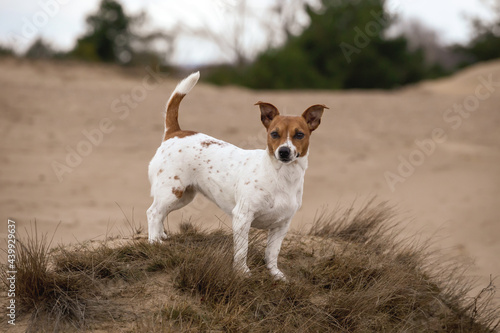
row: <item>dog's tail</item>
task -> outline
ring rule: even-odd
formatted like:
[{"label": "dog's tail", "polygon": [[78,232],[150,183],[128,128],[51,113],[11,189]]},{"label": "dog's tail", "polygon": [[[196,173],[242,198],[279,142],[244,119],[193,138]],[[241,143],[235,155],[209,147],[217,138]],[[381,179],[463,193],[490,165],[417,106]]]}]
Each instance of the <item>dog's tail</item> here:
[{"label": "dog's tail", "polygon": [[166,106],[165,125],[165,134],[168,134],[176,132],[180,130],[180,127],[178,121],[178,112],[180,103],[186,94],[195,86],[198,81],[200,76],[200,72],[195,72],[190,75],[179,83],[170,97],[168,101]]}]

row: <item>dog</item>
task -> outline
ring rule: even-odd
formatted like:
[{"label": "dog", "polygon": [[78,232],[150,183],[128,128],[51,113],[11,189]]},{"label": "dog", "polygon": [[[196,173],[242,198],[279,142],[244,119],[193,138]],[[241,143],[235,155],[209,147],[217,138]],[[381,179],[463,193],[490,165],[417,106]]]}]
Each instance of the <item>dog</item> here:
[{"label": "dog", "polygon": [[310,107],[300,116],[282,116],[273,104],[262,102],[255,103],[260,107],[262,125],[267,129],[267,149],[245,150],[228,143],[203,134],[192,131],[181,130],[178,121],[178,112],[180,103],[198,81],[200,74],[196,71],[178,84],[167,103],[163,141],[157,150],[149,165],[149,176],[153,201],[147,212],[149,242],[156,242],[167,238],[162,222],[170,212],[181,208],[191,202],[198,192],[213,202],[232,218],[234,253],[233,268],[245,274],[251,273],[247,265],[248,237],[250,227],[269,230],[265,255],[266,266],[276,280],[286,280],[285,276],[278,268],[277,261],[282,242],[289,228],[292,217],[301,206],[305,171],[308,165],[309,139],[312,132],[319,126],[323,112],[328,107],[318,104]]}]

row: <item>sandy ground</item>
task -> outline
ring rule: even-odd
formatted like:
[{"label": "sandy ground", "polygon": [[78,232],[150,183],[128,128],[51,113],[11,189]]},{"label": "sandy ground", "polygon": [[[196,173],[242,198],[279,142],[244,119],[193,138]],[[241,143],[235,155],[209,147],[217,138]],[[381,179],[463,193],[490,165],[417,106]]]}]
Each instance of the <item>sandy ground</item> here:
[{"label": "sandy ground", "polygon": [[[393,91],[252,91],[233,87],[219,88],[199,83],[182,103],[180,115],[181,127],[206,133],[245,148],[264,148],[265,134],[255,102],[261,100],[275,104],[284,114],[298,114],[313,104],[322,103],[328,106],[321,125],[311,139],[310,156],[302,208],[292,222],[295,230],[305,230],[318,212],[366,202],[374,196],[398,207],[398,218],[405,222],[407,233],[435,237],[437,244],[450,254],[471,258],[476,263],[470,273],[486,283],[490,275],[500,276],[500,61],[477,65],[450,78]],[[177,81],[165,76],[153,76],[146,70],[133,73],[125,72],[119,68],[69,63],[31,62],[0,58],[0,217],[3,226],[0,230],[0,238],[6,239],[8,218],[15,220],[20,235],[36,223],[38,232],[53,235],[53,244],[83,241],[120,233],[128,233],[126,220],[147,230],[145,212],[150,204],[147,166],[160,142],[163,130],[162,109]],[[165,226],[174,231],[183,217],[211,228],[230,225],[230,219],[212,204],[199,197],[187,207],[170,215]]]}]

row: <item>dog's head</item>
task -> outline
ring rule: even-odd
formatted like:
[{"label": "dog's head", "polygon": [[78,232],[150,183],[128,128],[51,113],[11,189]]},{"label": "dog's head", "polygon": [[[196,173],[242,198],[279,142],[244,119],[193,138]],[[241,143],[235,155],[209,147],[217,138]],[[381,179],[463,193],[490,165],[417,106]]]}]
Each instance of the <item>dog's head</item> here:
[{"label": "dog's head", "polygon": [[287,164],[292,162],[299,158],[307,155],[310,135],[319,125],[321,121],[321,117],[325,108],[328,109],[325,105],[314,105],[305,110],[301,116],[282,116],[274,105],[263,102],[259,102],[255,105],[259,105],[261,113],[261,120],[267,131],[267,142],[269,153],[281,162]]}]

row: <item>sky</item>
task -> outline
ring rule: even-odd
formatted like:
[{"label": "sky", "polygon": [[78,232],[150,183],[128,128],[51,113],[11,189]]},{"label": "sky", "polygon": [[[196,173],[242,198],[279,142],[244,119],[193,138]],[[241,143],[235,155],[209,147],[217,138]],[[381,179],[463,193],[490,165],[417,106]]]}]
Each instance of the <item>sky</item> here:
[{"label": "sky", "polygon": [[[77,38],[85,33],[85,17],[97,9],[100,0],[88,0],[84,1],[72,0],[3,0],[0,4],[0,43],[12,47],[19,52],[24,52],[40,35],[56,49],[67,50],[72,48]],[[493,12],[484,4],[491,0],[386,0],[389,11],[398,15],[401,20],[417,19],[437,32],[440,40],[443,44],[465,43],[470,39],[472,31],[468,18],[478,17],[486,21],[493,20]],[[230,20],[239,3],[235,0],[121,0],[126,12],[133,15],[144,9],[151,19],[150,28],[170,29],[181,23],[199,29],[210,27],[217,36],[224,36],[229,30],[227,24],[235,24]],[[229,60],[230,56],[221,52],[212,44],[200,39],[195,40],[183,38],[177,46],[173,62],[184,65],[207,62]],[[255,13],[263,12],[274,0],[256,0],[247,2]],[[250,46],[252,41],[258,44],[260,31],[256,30],[246,36],[246,43]],[[307,24],[307,17],[299,11],[298,15],[300,24]],[[313,3],[319,0],[308,0]],[[201,48],[205,52],[198,52]]]}]

